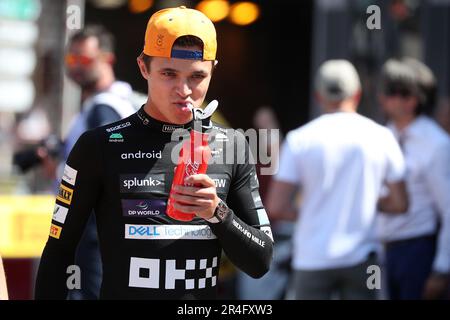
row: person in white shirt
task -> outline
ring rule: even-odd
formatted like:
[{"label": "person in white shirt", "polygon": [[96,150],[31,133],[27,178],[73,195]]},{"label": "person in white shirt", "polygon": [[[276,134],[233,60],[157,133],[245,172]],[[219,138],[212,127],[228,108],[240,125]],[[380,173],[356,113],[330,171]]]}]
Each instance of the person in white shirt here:
[{"label": "person in white shirt", "polygon": [[410,204],[407,214],[393,218],[380,215],[377,228],[379,236],[385,244],[387,282],[390,299],[440,299],[445,293],[449,283],[450,267],[450,139],[446,132],[431,119],[423,114],[427,100],[427,93],[421,90],[419,69],[413,68],[404,60],[389,59],[384,65],[381,74],[380,104],[388,119],[387,126],[401,143],[407,169],[406,181]]},{"label": "person in white shirt", "polygon": [[[296,221],[293,239],[293,252],[292,263],[296,299],[331,299],[337,296],[342,299],[377,299],[377,292],[367,287],[368,274],[366,269],[377,262],[375,254],[379,246],[375,237],[375,217],[378,206],[389,212],[405,212],[407,207],[407,199],[403,179],[405,171],[404,160],[397,142],[390,131],[356,112],[361,95],[361,87],[359,77],[353,65],[345,60],[331,60],[324,63],[317,72],[315,88],[317,97],[325,114],[297,129],[289,132],[281,151],[279,171],[271,187],[267,206],[272,218],[290,218]],[[297,213],[292,200],[298,186],[301,192],[302,204]],[[380,198],[384,185],[388,191]]]}]

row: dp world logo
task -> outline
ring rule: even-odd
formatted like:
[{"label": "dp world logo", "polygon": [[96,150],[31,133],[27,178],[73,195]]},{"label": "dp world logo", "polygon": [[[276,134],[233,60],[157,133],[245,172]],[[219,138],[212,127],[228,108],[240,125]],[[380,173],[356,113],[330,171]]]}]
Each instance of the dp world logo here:
[{"label": "dp world logo", "polygon": [[144,201],[142,201],[140,202],[135,206],[142,210],[147,210],[148,208],[148,204]]}]

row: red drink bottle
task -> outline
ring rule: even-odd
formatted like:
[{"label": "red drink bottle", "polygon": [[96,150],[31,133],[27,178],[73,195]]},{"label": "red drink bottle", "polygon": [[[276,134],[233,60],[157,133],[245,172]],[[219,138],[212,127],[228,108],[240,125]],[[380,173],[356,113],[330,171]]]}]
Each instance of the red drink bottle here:
[{"label": "red drink bottle", "polygon": [[181,149],[179,159],[175,171],[174,179],[172,185],[168,201],[166,213],[170,217],[177,220],[186,221],[191,221],[196,215],[193,213],[187,213],[179,211],[173,207],[173,201],[171,196],[174,192],[173,188],[176,185],[189,186],[184,182],[186,177],[196,174],[202,174],[206,173],[208,166],[208,162],[211,156],[211,151],[208,142],[208,134],[193,130],[191,130],[189,139],[185,141]]}]

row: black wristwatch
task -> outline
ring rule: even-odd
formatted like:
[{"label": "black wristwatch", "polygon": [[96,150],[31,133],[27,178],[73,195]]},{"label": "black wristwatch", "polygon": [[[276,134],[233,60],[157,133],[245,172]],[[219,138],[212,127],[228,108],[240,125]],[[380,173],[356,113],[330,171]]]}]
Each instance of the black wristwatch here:
[{"label": "black wristwatch", "polygon": [[214,215],[210,218],[205,220],[211,223],[219,223],[223,221],[228,215],[230,211],[230,210],[224,201],[220,200],[215,210]]}]

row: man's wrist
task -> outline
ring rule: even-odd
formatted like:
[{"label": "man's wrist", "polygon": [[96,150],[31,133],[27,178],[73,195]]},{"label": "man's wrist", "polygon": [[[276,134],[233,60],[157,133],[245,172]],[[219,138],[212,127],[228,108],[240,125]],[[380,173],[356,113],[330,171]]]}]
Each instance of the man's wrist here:
[{"label": "man's wrist", "polygon": [[216,208],[212,217],[205,220],[207,221],[214,224],[217,223],[219,223],[226,219],[226,218],[229,214],[230,210],[224,201],[220,200]]}]

